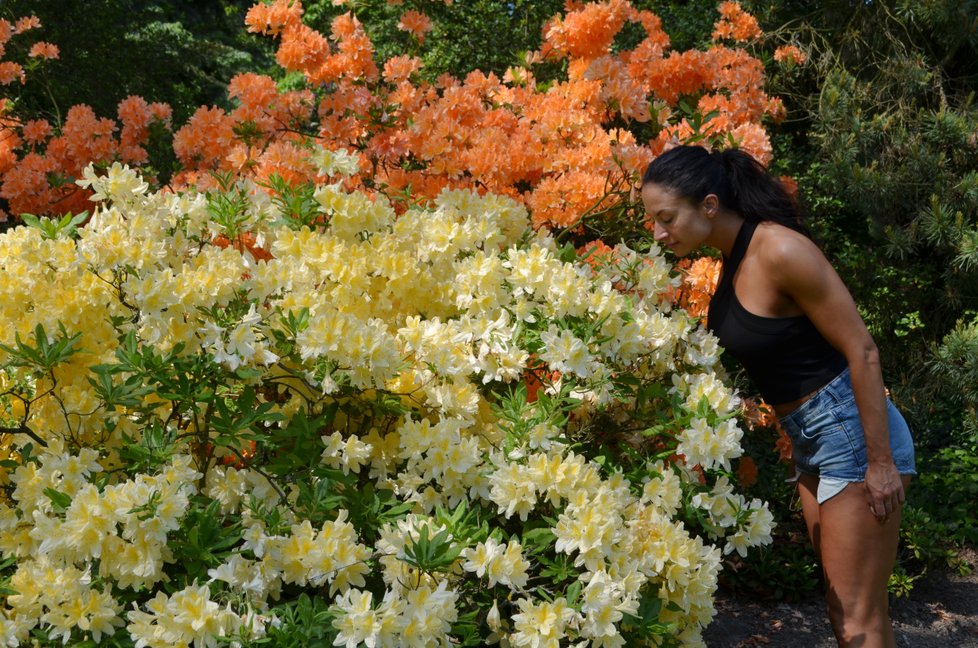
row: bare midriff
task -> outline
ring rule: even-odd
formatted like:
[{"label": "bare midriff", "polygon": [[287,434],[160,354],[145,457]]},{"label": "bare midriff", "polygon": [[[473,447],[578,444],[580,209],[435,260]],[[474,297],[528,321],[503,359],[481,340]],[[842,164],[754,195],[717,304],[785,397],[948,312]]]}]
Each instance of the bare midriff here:
[{"label": "bare midriff", "polygon": [[789,414],[795,410],[817,393],[820,389],[817,389],[795,400],[777,404],[771,406],[777,416],[781,418]]}]

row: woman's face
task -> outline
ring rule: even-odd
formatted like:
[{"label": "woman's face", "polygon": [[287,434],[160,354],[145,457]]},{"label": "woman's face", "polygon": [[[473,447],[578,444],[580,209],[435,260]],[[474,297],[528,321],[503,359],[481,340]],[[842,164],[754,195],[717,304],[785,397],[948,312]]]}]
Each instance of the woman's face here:
[{"label": "woman's face", "polygon": [[642,199],[646,212],[654,222],[654,239],[661,245],[668,248],[680,258],[687,255],[702,245],[712,231],[712,219],[708,217],[717,211],[708,199],[697,205],[667,187],[648,182],[642,189]]}]

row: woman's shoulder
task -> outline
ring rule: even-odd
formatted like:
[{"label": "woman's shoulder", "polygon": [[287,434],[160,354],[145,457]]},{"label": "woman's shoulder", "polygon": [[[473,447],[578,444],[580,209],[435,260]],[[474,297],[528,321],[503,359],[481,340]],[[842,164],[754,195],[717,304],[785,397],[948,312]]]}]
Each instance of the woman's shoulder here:
[{"label": "woman's shoulder", "polygon": [[807,236],[782,224],[771,221],[762,221],[756,225],[751,247],[755,249],[759,260],[766,265],[770,264],[776,267],[786,263],[791,263],[795,261],[806,261],[819,260],[827,262],[824,255],[818,246]]},{"label": "woman's shoulder", "polygon": [[821,250],[813,241],[802,233],[777,223],[765,221],[757,224],[751,248],[760,266],[779,284],[797,285],[799,283],[817,282],[828,273],[835,272]]}]

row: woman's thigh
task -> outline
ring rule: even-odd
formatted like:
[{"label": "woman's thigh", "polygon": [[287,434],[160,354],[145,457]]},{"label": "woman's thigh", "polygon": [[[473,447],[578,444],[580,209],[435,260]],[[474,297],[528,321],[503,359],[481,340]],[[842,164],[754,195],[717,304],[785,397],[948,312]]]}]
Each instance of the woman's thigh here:
[{"label": "woman's thigh", "polygon": [[[818,506],[818,531],[821,559],[827,583],[827,591],[830,607],[836,607],[848,615],[862,620],[886,613],[887,603],[887,582],[895,563],[899,536],[900,514],[899,510],[882,521],[873,514],[868,505],[863,482],[851,483],[839,494]],[[903,476],[904,488],[908,486],[911,476]]]}]

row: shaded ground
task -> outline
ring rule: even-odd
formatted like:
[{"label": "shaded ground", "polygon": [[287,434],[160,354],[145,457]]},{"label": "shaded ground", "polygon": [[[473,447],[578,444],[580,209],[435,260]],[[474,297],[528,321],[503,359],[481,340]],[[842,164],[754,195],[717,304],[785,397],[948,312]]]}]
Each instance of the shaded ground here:
[{"label": "shaded ground", "polygon": [[[968,550],[962,555],[972,567],[972,573],[966,576],[945,572],[928,573],[917,581],[908,598],[891,599],[891,611],[898,647],[903,648],[978,648],[978,551]],[[707,645],[712,648],[836,648],[821,598],[796,603],[754,602],[719,593],[716,602],[718,615],[704,634]]]}]

